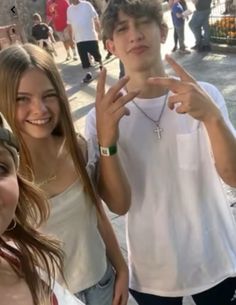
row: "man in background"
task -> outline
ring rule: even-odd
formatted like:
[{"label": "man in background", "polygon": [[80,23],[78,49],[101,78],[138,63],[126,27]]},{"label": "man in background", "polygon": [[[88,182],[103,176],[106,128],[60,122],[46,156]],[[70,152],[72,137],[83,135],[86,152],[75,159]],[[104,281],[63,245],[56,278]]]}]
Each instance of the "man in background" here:
[{"label": "man in background", "polygon": [[[87,69],[91,67],[90,58],[90,54],[94,59],[95,61],[99,63],[101,69],[102,67],[102,59],[99,48],[98,42],[98,38],[100,38],[100,24],[98,14],[95,9],[90,2],[77,0],[71,0],[72,3],[69,7],[67,11],[67,21],[69,28],[70,35],[74,34],[78,52],[81,62],[83,69]],[[92,80],[92,76],[91,72],[87,72],[83,80],[84,83],[88,83]]]},{"label": "man in background", "polygon": [[210,31],[209,20],[209,16],[211,12],[211,4],[212,0],[193,0],[196,9],[193,14],[192,18],[189,23],[190,28],[192,31],[195,37],[195,46],[191,48],[193,49],[200,52],[207,52],[211,51],[210,40]]},{"label": "man in background", "polygon": [[67,25],[67,10],[69,6],[69,3],[65,0],[50,0],[52,1],[47,1],[47,15],[50,20],[49,22],[53,24],[52,25],[60,41],[62,41],[65,48],[67,54],[66,58],[66,62],[72,58],[70,51],[71,48],[72,52],[74,61],[75,60],[77,60],[77,56],[72,35],[70,35],[68,26]]}]

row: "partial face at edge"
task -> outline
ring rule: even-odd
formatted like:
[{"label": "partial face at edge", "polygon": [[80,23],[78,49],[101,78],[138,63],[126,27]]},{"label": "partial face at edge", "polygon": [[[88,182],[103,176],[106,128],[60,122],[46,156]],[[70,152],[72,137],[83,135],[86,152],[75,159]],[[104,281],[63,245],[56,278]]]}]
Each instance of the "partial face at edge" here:
[{"label": "partial face at edge", "polygon": [[2,235],[10,224],[15,214],[15,211],[18,203],[19,197],[19,190],[16,172],[15,164],[12,156],[10,152],[3,146],[0,140],[0,235]]}]

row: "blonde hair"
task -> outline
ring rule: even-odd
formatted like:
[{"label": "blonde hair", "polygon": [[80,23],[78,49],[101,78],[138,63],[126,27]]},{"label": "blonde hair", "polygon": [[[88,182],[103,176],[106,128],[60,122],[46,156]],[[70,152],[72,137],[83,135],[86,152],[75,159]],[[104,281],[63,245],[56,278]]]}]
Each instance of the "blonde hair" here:
[{"label": "blonde hair", "polygon": [[86,166],[82,151],[78,144],[76,135],[70,111],[69,104],[64,85],[56,65],[52,57],[44,50],[39,47],[32,44],[26,44],[22,46],[18,45],[13,45],[8,48],[1,51],[0,54],[0,108],[17,138],[19,142],[19,148],[21,161],[20,168],[20,173],[25,177],[32,179],[32,175],[33,167],[29,151],[21,136],[15,120],[15,107],[18,89],[22,74],[30,68],[35,67],[43,71],[51,82],[57,93],[59,98],[60,114],[60,118],[58,124],[54,130],[53,134],[65,137],[66,141],[65,144],[71,156],[78,174],[83,184],[85,189],[89,194],[92,200],[99,209],[99,200],[87,173],[85,165]]}]

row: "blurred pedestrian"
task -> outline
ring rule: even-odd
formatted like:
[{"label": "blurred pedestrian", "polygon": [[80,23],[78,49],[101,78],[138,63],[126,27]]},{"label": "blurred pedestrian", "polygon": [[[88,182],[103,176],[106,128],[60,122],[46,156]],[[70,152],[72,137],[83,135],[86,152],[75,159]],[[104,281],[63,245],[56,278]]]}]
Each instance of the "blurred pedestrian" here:
[{"label": "blurred pedestrian", "polygon": [[185,18],[184,13],[186,6],[186,2],[184,7],[181,5],[180,0],[174,0],[171,9],[172,20],[174,27],[174,36],[178,37],[176,42],[175,40],[175,44],[174,49],[171,51],[175,51],[177,48],[177,42],[178,40],[179,42],[179,47],[180,45],[179,52],[182,54],[188,54],[192,53],[188,50],[186,48],[184,40],[185,40],[184,30],[185,26]]},{"label": "blurred pedestrian", "polygon": [[[98,15],[95,9],[90,2],[77,0],[71,0],[72,3],[69,7],[67,13],[67,22],[70,29],[70,33],[74,34],[79,56],[81,61],[82,67],[84,69],[90,69],[91,65],[89,57],[91,55],[95,61],[99,63],[99,68],[102,69],[102,57],[99,48],[98,39],[101,39],[100,24]],[[87,72],[82,81],[85,83],[89,83],[93,78],[91,72]]]},{"label": "blurred pedestrian", "polygon": [[[69,29],[67,23],[67,10],[69,6],[69,3],[65,0],[48,0],[47,5],[47,16],[51,18],[50,21],[51,22],[56,33],[60,41],[62,41],[66,51],[66,61],[71,60],[73,55],[73,60],[77,60],[77,55],[74,40],[73,42],[73,37],[74,36],[69,33]],[[71,55],[71,51],[69,50],[72,50],[72,56]]]},{"label": "blurred pedestrian", "polygon": [[193,13],[192,17],[189,23],[189,26],[193,33],[195,38],[195,45],[191,48],[199,52],[207,52],[211,51],[210,38],[210,33],[209,18],[211,11],[211,4],[212,0],[193,0],[196,9]]}]

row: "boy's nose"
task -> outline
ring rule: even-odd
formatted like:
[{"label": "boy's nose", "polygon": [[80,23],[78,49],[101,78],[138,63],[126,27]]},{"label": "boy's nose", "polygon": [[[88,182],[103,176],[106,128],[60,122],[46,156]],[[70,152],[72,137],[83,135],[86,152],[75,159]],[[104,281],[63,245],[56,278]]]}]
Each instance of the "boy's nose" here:
[{"label": "boy's nose", "polygon": [[133,42],[142,40],[144,36],[142,32],[138,27],[134,26],[130,29],[130,41]]}]

